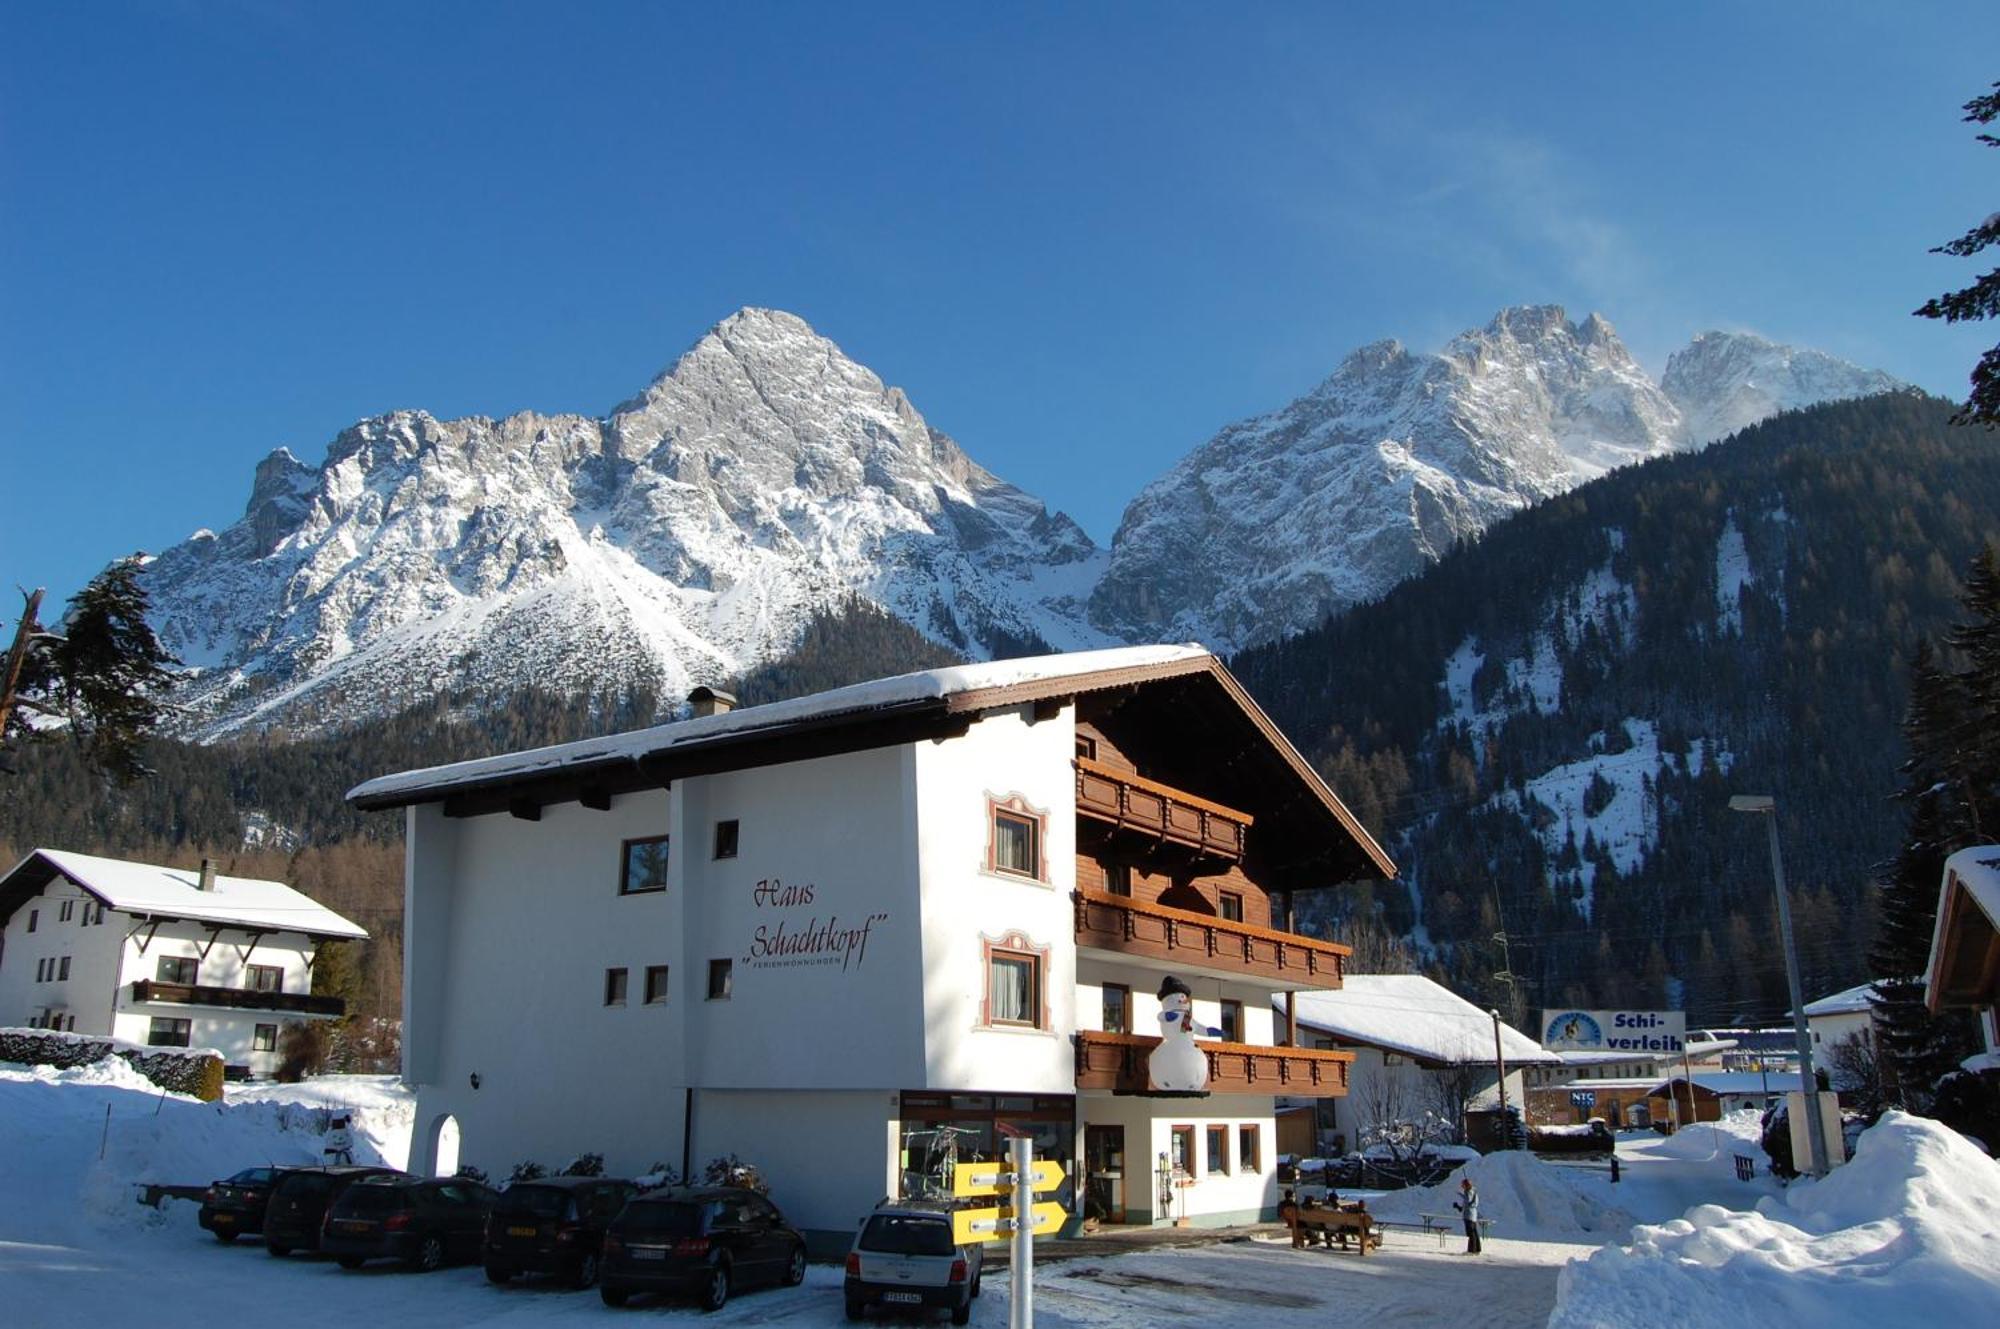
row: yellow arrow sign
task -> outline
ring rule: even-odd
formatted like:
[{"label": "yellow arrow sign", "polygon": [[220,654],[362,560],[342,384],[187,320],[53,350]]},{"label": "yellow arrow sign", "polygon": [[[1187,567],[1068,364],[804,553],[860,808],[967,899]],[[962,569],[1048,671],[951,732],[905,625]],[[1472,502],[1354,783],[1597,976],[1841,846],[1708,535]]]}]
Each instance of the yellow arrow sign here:
[{"label": "yellow arrow sign", "polygon": [[[1001,1162],[960,1163],[953,1170],[953,1195],[959,1198],[1008,1194],[1012,1189],[1012,1180],[1002,1181],[1003,1176],[1011,1178],[1010,1165]],[[1059,1163],[1052,1159],[1037,1159],[1033,1165],[1032,1190],[1037,1193],[1052,1191],[1062,1183],[1066,1175]]]},{"label": "yellow arrow sign", "polygon": [[[963,1244],[1009,1239],[1013,1234],[1013,1219],[1011,1207],[998,1206],[953,1211],[954,1243]],[[1031,1211],[1032,1233],[1037,1236],[1049,1235],[1058,1231],[1068,1217],[1059,1203],[1051,1201],[1034,1204]]]}]

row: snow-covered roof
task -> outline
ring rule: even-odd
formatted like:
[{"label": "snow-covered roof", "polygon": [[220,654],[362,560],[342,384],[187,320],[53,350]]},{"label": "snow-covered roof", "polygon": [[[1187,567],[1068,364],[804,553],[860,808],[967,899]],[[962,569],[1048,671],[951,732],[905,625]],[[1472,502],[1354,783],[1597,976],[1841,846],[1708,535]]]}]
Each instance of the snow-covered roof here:
[{"label": "snow-covered roof", "polygon": [[1555,1088],[1563,1090],[1642,1090],[1649,1096],[1665,1096],[1668,1085],[1691,1079],[1697,1087],[1719,1095],[1778,1094],[1798,1087],[1797,1074],[1723,1071],[1709,1072],[1696,1071],[1691,1077],[1685,1075],[1592,1079],[1579,1079]]},{"label": "snow-covered roof", "polygon": [[1926,968],[1925,982],[1928,990],[1938,986],[1942,947],[1951,913],[1949,905],[1954,880],[1985,916],[1991,926],[2000,930],[2000,845],[1987,844],[1957,851],[1946,859],[1941,883],[1933,937]]},{"label": "snow-covered roof", "polygon": [[354,787],[347,798],[363,805],[385,806],[452,789],[615,762],[843,715],[888,712],[945,701],[955,696],[1141,669],[1205,668],[1215,657],[1199,644],[1139,646],[1038,656],[911,672],[772,703],[676,721],[635,731],[381,776]]},{"label": "snow-covered roof", "polygon": [[1632,1051],[1563,1050],[1550,1053],[1567,1066],[1589,1066],[1618,1064],[1628,1062],[1657,1062],[1670,1056],[1677,1060],[1679,1055],[1660,1052]]},{"label": "snow-covered roof", "polygon": [[[294,931],[320,937],[359,939],[368,936],[364,929],[282,882],[216,875],[212,890],[201,890],[199,869],[173,868],[38,847],[0,880],[0,902],[7,899],[5,887],[34,879],[52,879],[56,872],[115,911],[270,931]],[[19,901],[11,901],[3,912],[9,912]]]},{"label": "snow-covered roof", "polygon": [[1808,1018],[1849,1014],[1861,1014],[1873,1012],[1871,995],[1874,989],[1874,980],[1805,1004],[1804,1012]]},{"label": "snow-covered roof", "polygon": [[[1298,1022],[1341,1040],[1444,1063],[1491,1062],[1494,1052],[1493,1016],[1422,975],[1348,975],[1340,990],[1296,993]],[[1558,1058],[1530,1037],[1503,1023],[1501,1029],[1502,1048],[1507,1064],[1558,1064]],[[1284,994],[1276,994],[1272,1004],[1282,1009]]]}]

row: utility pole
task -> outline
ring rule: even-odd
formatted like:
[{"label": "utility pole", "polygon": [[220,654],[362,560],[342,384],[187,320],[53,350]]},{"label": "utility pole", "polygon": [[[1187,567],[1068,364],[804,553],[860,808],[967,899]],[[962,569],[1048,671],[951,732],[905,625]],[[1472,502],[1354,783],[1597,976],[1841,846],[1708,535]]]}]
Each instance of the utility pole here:
[{"label": "utility pole", "polygon": [[[1507,1148],[1512,1146],[1511,1134],[1508,1128],[1508,1108],[1506,1082],[1506,1070],[1501,1029],[1501,1013],[1496,1007],[1490,1011],[1493,1025],[1495,1061],[1498,1077],[1497,1083],[1499,1112],[1499,1129]],[[1525,1101],[1523,1106],[1524,1128],[1526,1123]]]},{"label": "utility pole", "polygon": [[1011,1302],[1009,1317],[1009,1329],[1033,1329],[1033,1230],[1034,1224],[1033,1139],[1018,1136],[1009,1142],[1010,1165],[1013,1170],[1012,1204],[1014,1217],[1010,1263]]}]

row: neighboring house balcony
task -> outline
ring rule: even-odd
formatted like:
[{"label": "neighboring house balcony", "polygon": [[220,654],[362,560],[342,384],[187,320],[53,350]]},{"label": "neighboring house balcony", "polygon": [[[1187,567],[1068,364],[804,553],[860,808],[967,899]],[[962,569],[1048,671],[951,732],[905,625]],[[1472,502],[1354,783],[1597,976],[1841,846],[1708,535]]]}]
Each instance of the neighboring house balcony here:
[{"label": "neighboring house balcony", "polygon": [[1090,889],[1078,889],[1073,893],[1076,943],[1081,953],[1097,952],[1101,957],[1169,966],[1174,972],[1266,984],[1274,990],[1337,989],[1342,983],[1344,958],[1351,953],[1349,946]]},{"label": "neighboring house balcony", "polygon": [[288,1012],[301,1015],[339,1017],[345,1014],[345,1001],[340,997],[277,991],[266,991],[168,983],[155,980],[135,980],[131,986],[132,1002],[216,1007],[258,1011]]},{"label": "neighboring house balcony", "polygon": [[1097,823],[1108,835],[1128,843],[1179,854],[1194,862],[1218,865],[1241,864],[1252,816],[1089,758],[1075,757],[1076,809],[1079,818]]},{"label": "neighboring house balcony", "polygon": [[[1308,1099],[1346,1095],[1352,1052],[1202,1041],[1196,1042],[1208,1059],[1210,1093],[1266,1094]],[[1080,1030],[1075,1036],[1077,1089],[1143,1095],[1148,1089],[1147,1058],[1160,1039],[1153,1037]]]}]

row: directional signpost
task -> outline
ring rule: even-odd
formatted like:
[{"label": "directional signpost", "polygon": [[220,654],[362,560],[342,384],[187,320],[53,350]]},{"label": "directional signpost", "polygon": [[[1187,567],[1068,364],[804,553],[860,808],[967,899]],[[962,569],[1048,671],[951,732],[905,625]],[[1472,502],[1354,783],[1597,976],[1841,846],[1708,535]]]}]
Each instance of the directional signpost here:
[{"label": "directional signpost", "polygon": [[960,1244],[1006,1238],[1012,1240],[1010,1329],[1033,1329],[1032,1290],[1033,1236],[1057,1232],[1066,1216],[1059,1202],[1035,1202],[1034,1195],[1054,1190],[1064,1181],[1064,1171],[1055,1160],[1032,1158],[1032,1140],[1018,1138],[1011,1140],[1008,1164],[993,1163],[959,1164],[953,1171],[954,1197],[1006,1197],[1006,1203],[953,1213],[954,1239]]}]

